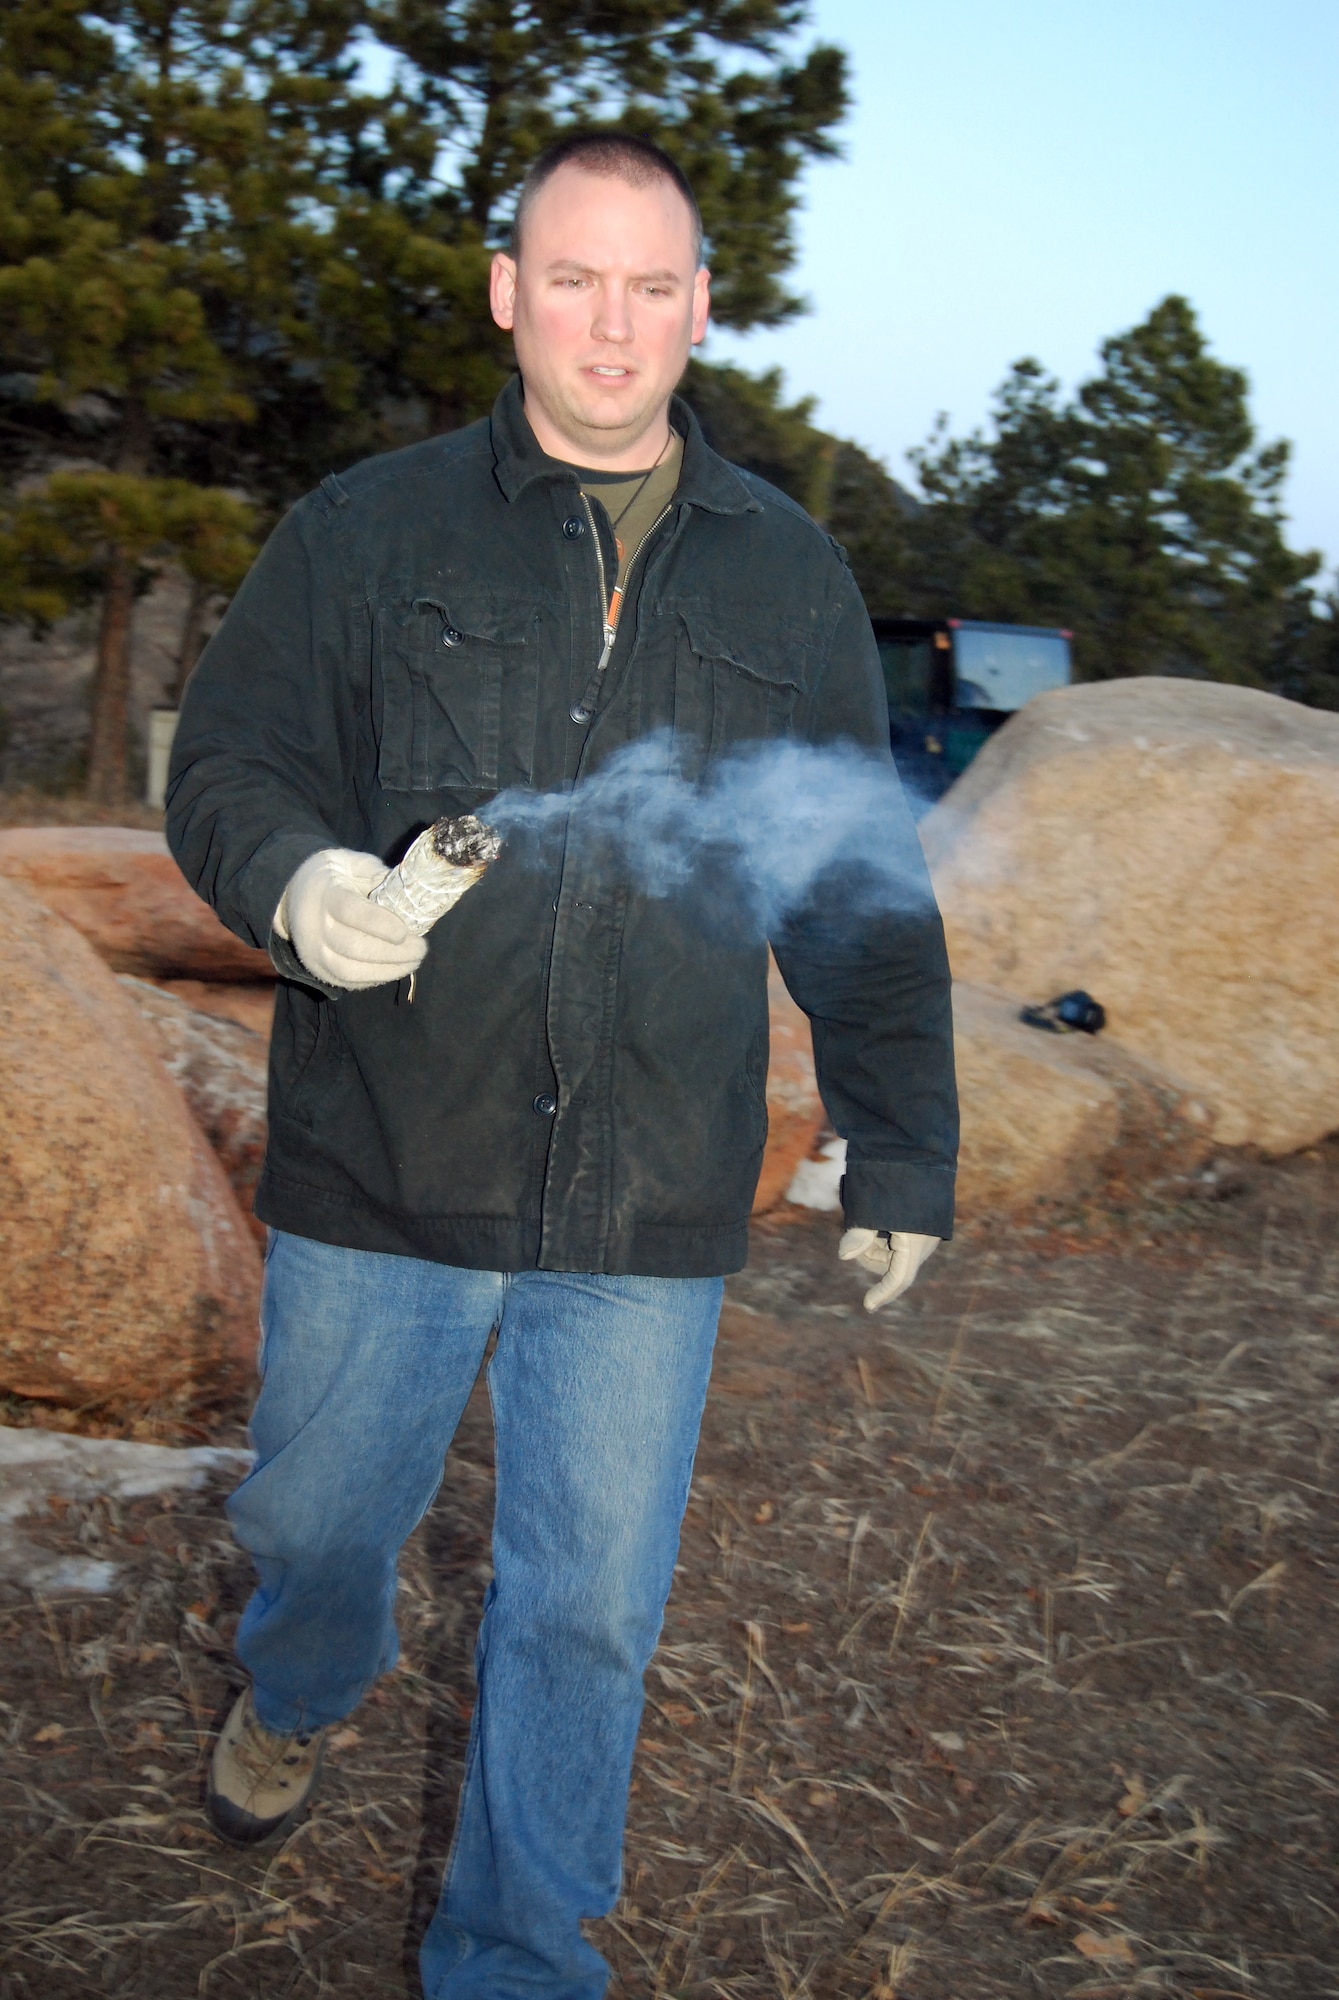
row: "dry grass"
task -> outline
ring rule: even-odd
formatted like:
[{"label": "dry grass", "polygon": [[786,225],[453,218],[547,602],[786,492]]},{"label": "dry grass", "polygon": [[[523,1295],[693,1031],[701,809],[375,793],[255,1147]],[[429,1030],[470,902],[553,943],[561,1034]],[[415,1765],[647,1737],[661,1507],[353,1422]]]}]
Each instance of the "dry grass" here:
[{"label": "dry grass", "polygon": [[[1333,1447],[1339,1376],[1339,1157],[1327,1152],[1249,1176],[1235,1202],[1159,1221],[961,1242],[939,1256],[900,1312],[870,1321],[831,1264],[830,1229],[816,1221],[761,1231],[751,1269],[731,1285],[718,1371],[665,1639],[653,1665],[631,1809],[626,1895],[598,1936],[625,1995],[732,2000],[986,2000],[1012,1995],[1280,2000],[1339,1994],[1339,1780],[1332,1719],[1339,1697]],[[212,1842],[197,1811],[205,1743],[230,1679],[226,1641],[247,1581],[211,1501],[74,1510],[46,1532],[124,1560],[136,1586],[114,1600],[7,1606],[0,1763],[9,1856],[0,1940],[0,2000],[104,1993],[144,1999],[413,1992],[413,1954],[445,1851],[469,1708],[469,1642],[486,1566],[488,1424],[476,1399],[455,1452],[445,1494],[408,1551],[402,1612],[406,1661],[343,1733],[319,1810],[277,1853],[241,1858]]]}]

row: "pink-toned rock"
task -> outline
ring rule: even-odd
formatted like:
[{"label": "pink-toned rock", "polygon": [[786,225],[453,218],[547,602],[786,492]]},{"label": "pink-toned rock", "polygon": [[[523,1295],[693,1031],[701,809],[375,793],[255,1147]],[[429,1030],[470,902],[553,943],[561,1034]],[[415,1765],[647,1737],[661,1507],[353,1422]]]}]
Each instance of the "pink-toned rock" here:
[{"label": "pink-toned rock", "polygon": [[775,961],[769,957],[770,1060],[766,1088],[769,1131],[753,1212],[762,1214],[780,1203],[799,1163],[808,1157],[824,1120],[824,1109],[817,1088],[809,1020],[788,993]]},{"label": "pink-toned rock", "polygon": [[0,875],[20,882],[83,935],[112,969],[149,978],[188,978],[213,982],[256,982],[275,979],[267,953],[242,944],[186,885],[160,833],[101,826],[22,828],[0,830]]},{"label": "pink-toned rock", "polygon": [[268,1038],[226,1018],[202,1012],[172,992],[124,974],[119,982],[148,1026],[165,1067],[184,1094],[188,1106],[223,1167],[242,1212],[259,1243],[265,1244],[265,1227],[253,1215],[253,1200],[263,1164],[267,1131]]},{"label": "pink-toned rock", "polygon": [[1243,687],[1150,677],[1062,689],[1037,697],[1003,727],[920,827],[943,915],[954,976],[1041,1003],[1074,987],[1090,991],[1107,1009],[1105,1036],[1199,1092],[1216,1113],[1216,1142],[1285,1153],[1339,1129],[1339,924],[1339,717]]},{"label": "pink-toned rock", "polygon": [[14,1394],[121,1410],[181,1411],[240,1388],[254,1369],[261,1259],[221,1168],[155,1051],[148,1030],[115,978],[84,939],[14,882],[0,880],[0,1049],[0,1256],[7,1308],[0,1326],[0,1386]]},{"label": "pink-toned rock", "polygon": [[171,994],[197,1012],[234,1022],[258,1035],[268,1044],[272,1029],[275,997],[274,980],[254,984],[190,979],[157,979],[152,983],[161,990]]},{"label": "pink-toned rock", "polygon": [[1118,1199],[1179,1191],[1204,1159],[1212,1143],[1214,1113],[1198,1093],[1102,1036],[1054,1035],[1024,1026],[1014,997],[957,981],[954,987],[955,1052],[961,1113],[961,1144],[956,1209],[961,1220],[1068,1206],[1088,1196]]},{"label": "pink-toned rock", "polygon": [[[958,982],[953,989],[956,1063],[961,1111],[961,1146],[957,1187],[957,1215],[964,1222],[987,1216],[1020,1217],[1068,1208],[1092,1197],[1107,1202],[1181,1193],[1211,1148],[1213,1112],[1197,1093],[1103,1037],[1042,1033],[1023,1024],[1013,996]],[[804,1163],[787,1190],[787,1199],[809,1209],[839,1209],[838,1181],[845,1164],[845,1143],[837,1139]]]}]

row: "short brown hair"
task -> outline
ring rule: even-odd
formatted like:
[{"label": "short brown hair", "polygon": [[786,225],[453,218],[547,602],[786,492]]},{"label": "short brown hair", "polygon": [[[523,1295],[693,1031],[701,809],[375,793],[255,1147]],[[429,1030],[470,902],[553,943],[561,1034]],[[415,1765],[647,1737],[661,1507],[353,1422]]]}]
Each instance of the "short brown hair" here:
[{"label": "short brown hair", "polygon": [[513,257],[519,254],[525,218],[540,190],[558,168],[569,163],[590,174],[621,179],[635,187],[643,187],[658,179],[669,180],[688,205],[693,231],[695,267],[702,262],[704,230],[696,197],[683,171],[661,147],[646,138],[613,130],[590,128],[569,134],[546,147],[528,169],[521,186],[511,226],[510,247]]}]

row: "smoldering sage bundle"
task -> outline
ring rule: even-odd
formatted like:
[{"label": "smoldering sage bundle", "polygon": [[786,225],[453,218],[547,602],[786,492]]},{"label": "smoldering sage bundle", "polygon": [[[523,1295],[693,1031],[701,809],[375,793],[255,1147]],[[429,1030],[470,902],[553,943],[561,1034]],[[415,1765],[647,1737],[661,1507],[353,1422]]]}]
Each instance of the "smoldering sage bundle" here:
[{"label": "smoldering sage bundle", "polygon": [[[415,935],[424,936],[481,878],[501,850],[501,836],[474,815],[467,814],[434,822],[413,842],[403,858],[370,893],[371,901],[394,912]],[[409,998],[413,999],[414,981],[411,977]]]}]

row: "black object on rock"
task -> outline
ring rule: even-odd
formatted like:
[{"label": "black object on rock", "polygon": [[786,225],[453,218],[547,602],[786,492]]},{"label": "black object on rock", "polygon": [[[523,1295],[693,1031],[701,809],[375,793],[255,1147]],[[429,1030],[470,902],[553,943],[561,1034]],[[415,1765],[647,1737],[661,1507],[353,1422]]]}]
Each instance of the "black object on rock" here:
[{"label": "black object on rock", "polygon": [[1044,1005],[1023,1007],[1019,1018],[1027,1025],[1052,1033],[1082,1032],[1092,1036],[1102,1030],[1106,1021],[1105,1008],[1086,991],[1078,989],[1059,996]]}]

